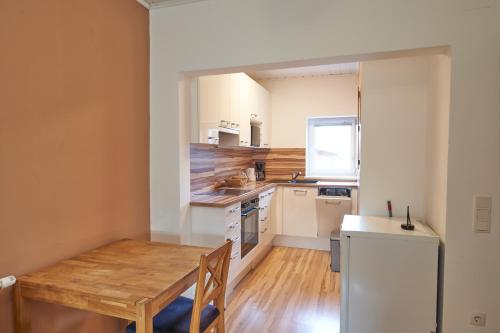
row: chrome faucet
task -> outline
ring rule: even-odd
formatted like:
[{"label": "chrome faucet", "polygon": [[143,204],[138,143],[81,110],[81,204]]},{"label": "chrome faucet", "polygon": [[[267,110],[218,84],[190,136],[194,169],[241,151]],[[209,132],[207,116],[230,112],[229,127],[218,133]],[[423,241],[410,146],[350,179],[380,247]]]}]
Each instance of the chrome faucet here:
[{"label": "chrome faucet", "polygon": [[295,181],[302,173],[299,171],[295,171],[297,172],[293,172],[292,175],[292,181]]}]

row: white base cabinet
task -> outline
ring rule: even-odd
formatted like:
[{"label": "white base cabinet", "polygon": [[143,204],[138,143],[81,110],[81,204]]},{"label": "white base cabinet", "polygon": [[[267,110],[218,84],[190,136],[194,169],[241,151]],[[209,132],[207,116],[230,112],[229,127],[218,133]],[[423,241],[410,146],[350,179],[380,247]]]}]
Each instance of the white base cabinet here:
[{"label": "white base cabinet", "polygon": [[241,202],[223,208],[195,206],[191,206],[191,240],[190,245],[209,247],[214,248],[223,244],[227,239],[231,239],[233,242],[228,280],[228,294],[241,278],[262,259],[266,252],[271,248],[274,235],[273,231],[274,229],[271,211],[273,203],[273,197],[275,190],[274,188],[258,194],[260,199],[259,206],[259,241],[257,246],[253,249],[243,258],[241,258]]},{"label": "white base cabinet", "polygon": [[191,240],[191,245],[214,248],[222,245],[226,240],[231,239],[233,242],[229,275],[231,277],[237,274],[236,269],[241,261],[241,203],[239,202],[224,208],[202,207],[192,207],[191,212],[192,225]]},{"label": "white base cabinet", "polygon": [[317,188],[313,187],[285,187],[283,191],[283,220],[282,233],[283,235],[307,237],[318,237],[318,227],[316,209]]},{"label": "white base cabinet", "polygon": [[274,198],[275,188],[266,191],[259,194],[259,244],[268,245],[271,243],[274,236],[273,227],[272,214],[273,196]]}]

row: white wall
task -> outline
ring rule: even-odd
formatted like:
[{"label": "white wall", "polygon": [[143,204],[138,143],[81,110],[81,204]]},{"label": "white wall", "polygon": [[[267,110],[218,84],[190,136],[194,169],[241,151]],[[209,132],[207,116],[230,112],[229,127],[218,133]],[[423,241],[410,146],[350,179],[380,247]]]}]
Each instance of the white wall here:
[{"label": "white wall", "polygon": [[[184,5],[152,10],[150,19],[151,47],[151,209],[152,227],[179,234],[182,224],[180,187],[190,185],[180,178],[180,168],[186,166],[186,160],[181,161],[180,120],[177,82],[181,73],[190,71],[221,72],[248,71],[267,67],[254,68],[256,64],[279,64],[283,67],[363,60],[349,55],[371,55],[382,52],[448,45],[451,49],[451,100],[447,194],[445,283],[444,294],[444,333],[478,332],[497,333],[500,326],[500,289],[497,284],[500,279],[500,220],[500,149],[500,93],[500,3],[496,0],[450,0],[434,1],[354,0],[350,1],[328,0],[301,1],[297,0],[208,0]],[[493,195],[493,225],[491,235],[472,234],[472,196],[478,193]],[[474,310],[489,313],[487,328],[475,329],[469,325],[469,316]],[[315,59],[313,64],[304,59]]]},{"label": "white wall", "polygon": [[425,220],[440,237],[442,242],[445,242],[446,230],[446,209],[447,187],[448,155],[449,125],[450,97],[450,57],[447,55],[440,55],[432,58],[430,66],[429,107],[426,136],[427,142],[426,169],[427,173],[426,178],[426,213]]},{"label": "white wall", "polygon": [[272,137],[271,146],[277,148],[305,148],[306,140],[306,117],[333,116],[357,116],[357,75],[330,75],[328,76],[304,77],[297,77],[263,80],[259,81],[271,94]]},{"label": "white wall", "polygon": [[427,126],[427,118],[431,110],[429,105],[431,78],[430,68],[432,56],[403,58],[362,62],[362,126],[360,187],[361,191],[360,206],[360,215],[387,215],[387,199],[392,201],[394,216],[406,216],[406,205],[410,206],[412,216],[423,219],[426,215]]},{"label": "white wall", "polygon": [[394,216],[404,216],[406,205],[411,205],[411,215],[427,222],[441,238],[440,263],[440,287],[439,302],[442,303],[444,274],[446,226],[447,173],[450,94],[450,57],[446,55],[427,56],[364,62],[362,68],[362,112],[363,126],[362,157],[360,184],[362,196],[360,210],[363,215],[386,215],[386,199],[392,199]]}]

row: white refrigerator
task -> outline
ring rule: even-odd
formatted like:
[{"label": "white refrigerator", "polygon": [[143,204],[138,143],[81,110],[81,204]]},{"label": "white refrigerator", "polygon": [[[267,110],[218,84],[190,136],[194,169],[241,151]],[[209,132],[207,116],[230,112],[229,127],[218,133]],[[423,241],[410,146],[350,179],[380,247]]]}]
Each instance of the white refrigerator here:
[{"label": "white refrigerator", "polygon": [[341,312],[340,333],[427,333],[436,332],[436,320],[439,238],[430,228],[423,224],[416,222],[414,231],[403,230],[400,225],[407,219],[345,215],[341,230]]}]

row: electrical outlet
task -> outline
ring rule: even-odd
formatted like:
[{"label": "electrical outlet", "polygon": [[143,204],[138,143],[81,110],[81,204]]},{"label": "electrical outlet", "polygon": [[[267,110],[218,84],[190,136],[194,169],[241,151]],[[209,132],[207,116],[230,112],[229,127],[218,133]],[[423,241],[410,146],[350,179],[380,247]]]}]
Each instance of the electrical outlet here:
[{"label": "electrical outlet", "polygon": [[484,313],[473,313],[471,317],[470,324],[473,326],[477,326],[482,327],[486,326],[486,314]]}]

